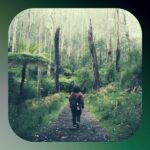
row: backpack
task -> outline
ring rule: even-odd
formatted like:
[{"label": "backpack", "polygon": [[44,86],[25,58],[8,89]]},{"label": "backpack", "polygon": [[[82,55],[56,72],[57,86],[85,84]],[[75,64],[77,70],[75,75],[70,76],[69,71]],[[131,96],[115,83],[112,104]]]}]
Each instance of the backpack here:
[{"label": "backpack", "polygon": [[73,97],[70,102],[70,106],[73,110],[74,109],[80,110],[80,106],[79,102],[78,97]]}]

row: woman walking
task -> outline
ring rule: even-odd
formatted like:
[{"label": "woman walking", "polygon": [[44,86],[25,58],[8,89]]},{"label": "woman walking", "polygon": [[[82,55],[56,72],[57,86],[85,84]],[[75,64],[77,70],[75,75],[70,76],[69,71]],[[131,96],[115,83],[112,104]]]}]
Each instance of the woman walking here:
[{"label": "woman walking", "polygon": [[84,103],[83,96],[82,94],[79,86],[75,85],[72,90],[72,92],[69,98],[69,101],[72,114],[73,127],[75,127],[79,128],[80,121],[80,117],[82,112],[82,110],[84,107]]}]

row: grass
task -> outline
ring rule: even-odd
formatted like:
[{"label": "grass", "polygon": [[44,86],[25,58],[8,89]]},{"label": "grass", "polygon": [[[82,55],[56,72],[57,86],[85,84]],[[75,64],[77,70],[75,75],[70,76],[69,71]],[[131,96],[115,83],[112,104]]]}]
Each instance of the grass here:
[{"label": "grass", "polygon": [[56,93],[58,94],[54,94],[51,96],[46,97],[40,100],[39,101],[35,99],[29,100],[22,104],[17,106],[15,105],[9,105],[9,121],[12,128],[17,135],[22,138],[29,141],[33,141],[35,140],[37,135],[38,135],[42,132],[44,128],[48,128],[52,122],[52,121],[56,120],[58,116],[67,103],[66,94],[62,93]]},{"label": "grass", "polygon": [[89,93],[85,95],[85,102],[90,111],[94,114],[101,127],[105,128],[105,129],[110,135],[112,139],[112,141],[118,141],[129,138],[129,137],[135,133],[138,128],[140,124],[142,107],[142,94],[140,90],[135,92],[128,92],[124,89],[125,90],[120,89],[116,86],[112,84],[110,84],[105,87],[102,88],[97,91],[92,91]]}]

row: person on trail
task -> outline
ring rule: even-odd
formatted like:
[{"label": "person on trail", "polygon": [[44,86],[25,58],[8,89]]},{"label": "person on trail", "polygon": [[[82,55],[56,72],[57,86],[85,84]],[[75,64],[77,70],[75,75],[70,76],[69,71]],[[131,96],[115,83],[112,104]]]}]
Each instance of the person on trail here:
[{"label": "person on trail", "polygon": [[80,118],[82,110],[84,107],[84,102],[82,93],[79,91],[81,91],[79,86],[75,85],[72,90],[72,92],[69,98],[69,101],[72,114],[73,127],[75,127],[79,128]]}]

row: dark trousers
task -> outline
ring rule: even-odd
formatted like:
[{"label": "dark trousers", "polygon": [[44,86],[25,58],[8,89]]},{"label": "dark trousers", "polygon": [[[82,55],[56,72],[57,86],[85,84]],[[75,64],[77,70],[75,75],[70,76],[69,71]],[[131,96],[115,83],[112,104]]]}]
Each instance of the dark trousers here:
[{"label": "dark trousers", "polygon": [[73,109],[71,109],[72,115],[72,120],[74,125],[78,122],[80,122],[81,110]]}]

